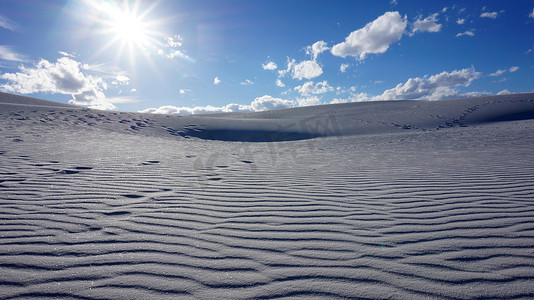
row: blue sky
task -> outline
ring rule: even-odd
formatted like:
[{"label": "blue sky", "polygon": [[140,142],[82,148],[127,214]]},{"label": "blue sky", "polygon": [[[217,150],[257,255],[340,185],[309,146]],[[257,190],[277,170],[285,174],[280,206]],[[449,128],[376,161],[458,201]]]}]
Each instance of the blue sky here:
[{"label": "blue sky", "polygon": [[54,1],[0,0],[0,90],[62,102],[104,109],[169,113],[193,113],[231,111],[256,111],[268,109],[346,102],[413,99],[427,100],[534,91],[534,1],[509,1],[303,1],[299,0],[267,1],[228,0],[224,1]]}]

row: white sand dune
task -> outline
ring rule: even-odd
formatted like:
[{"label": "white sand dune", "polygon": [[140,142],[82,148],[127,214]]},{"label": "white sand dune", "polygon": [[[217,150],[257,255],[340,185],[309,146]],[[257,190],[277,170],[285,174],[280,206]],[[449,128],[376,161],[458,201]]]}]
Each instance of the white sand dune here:
[{"label": "white sand dune", "polygon": [[178,116],[99,111],[0,92],[0,299],[178,299],[350,298],[375,299],[497,299],[534,298],[534,93],[437,101],[401,101],[341,104],[254,113]]}]

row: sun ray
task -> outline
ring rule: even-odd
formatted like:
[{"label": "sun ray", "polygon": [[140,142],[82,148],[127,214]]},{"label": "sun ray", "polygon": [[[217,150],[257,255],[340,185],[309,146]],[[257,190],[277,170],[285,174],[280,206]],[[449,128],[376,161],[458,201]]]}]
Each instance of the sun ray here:
[{"label": "sun ray", "polygon": [[135,1],[87,0],[85,2],[91,13],[90,17],[93,23],[96,27],[95,33],[109,39],[96,51],[95,55],[100,55],[105,52],[109,51],[115,47],[115,60],[127,59],[132,66],[135,64],[135,58],[139,56],[144,56],[150,59],[150,53],[155,51],[162,45],[164,40],[160,26],[162,21],[149,19],[150,14],[158,4],[158,0],[146,8],[141,6],[142,2],[138,0]]}]

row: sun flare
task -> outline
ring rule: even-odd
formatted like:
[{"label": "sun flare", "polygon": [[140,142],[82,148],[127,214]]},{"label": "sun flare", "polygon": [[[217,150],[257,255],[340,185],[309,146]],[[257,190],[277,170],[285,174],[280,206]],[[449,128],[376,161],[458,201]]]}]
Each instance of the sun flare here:
[{"label": "sun flare", "polygon": [[85,2],[90,9],[93,22],[99,28],[96,32],[106,40],[97,54],[112,50],[115,54],[118,60],[127,56],[133,64],[135,56],[146,55],[158,47],[158,43],[162,40],[161,35],[157,27],[161,25],[161,21],[149,19],[150,12],[153,10],[157,2],[148,7],[141,7],[144,2],[138,1],[114,1],[108,0],[94,1]]},{"label": "sun flare", "polygon": [[132,43],[142,45],[147,43],[147,30],[146,25],[138,16],[132,15],[126,13],[120,12],[113,20],[110,25],[110,30],[115,34],[117,39],[123,42],[128,43]]}]

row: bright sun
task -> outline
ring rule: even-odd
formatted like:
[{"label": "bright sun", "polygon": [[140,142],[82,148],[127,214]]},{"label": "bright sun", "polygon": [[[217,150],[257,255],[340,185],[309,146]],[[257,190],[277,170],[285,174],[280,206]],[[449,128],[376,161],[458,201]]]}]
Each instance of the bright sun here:
[{"label": "bright sun", "polygon": [[91,11],[92,20],[99,28],[96,32],[103,35],[107,38],[107,42],[103,44],[98,53],[110,50],[120,59],[126,54],[133,63],[134,57],[140,54],[145,55],[157,47],[161,39],[161,35],[156,28],[162,22],[146,20],[149,14],[157,4],[157,1],[147,8],[141,9],[141,1],[137,0],[128,1],[128,0],[119,1],[107,0],[84,0]]},{"label": "bright sun", "polygon": [[117,39],[122,41],[123,43],[134,44],[141,46],[145,45],[148,41],[147,30],[147,26],[139,16],[132,15],[127,12],[117,12],[112,21],[110,25],[110,30],[115,34]]}]

